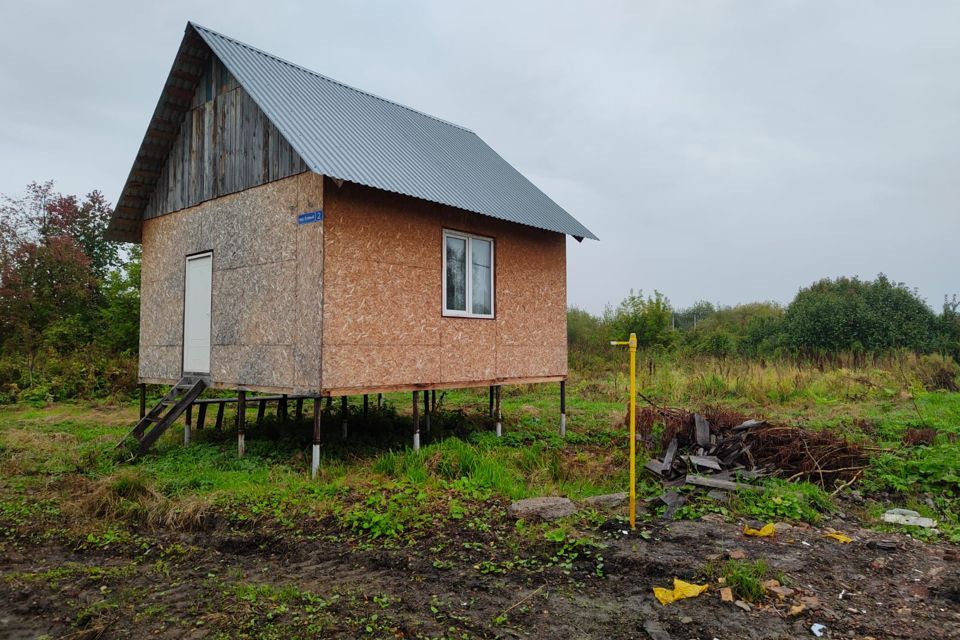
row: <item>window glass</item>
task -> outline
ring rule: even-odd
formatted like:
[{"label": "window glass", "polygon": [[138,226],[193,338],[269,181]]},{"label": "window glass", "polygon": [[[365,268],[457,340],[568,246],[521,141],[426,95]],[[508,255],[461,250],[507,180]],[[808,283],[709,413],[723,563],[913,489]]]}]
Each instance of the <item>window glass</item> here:
[{"label": "window glass", "polygon": [[446,236],[446,309],[454,311],[467,311],[466,299],[467,277],[467,244],[465,238]]},{"label": "window glass", "polygon": [[472,237],[471,241],[471,311],[476,314],[487,315],[492,314],[492,242]]}]

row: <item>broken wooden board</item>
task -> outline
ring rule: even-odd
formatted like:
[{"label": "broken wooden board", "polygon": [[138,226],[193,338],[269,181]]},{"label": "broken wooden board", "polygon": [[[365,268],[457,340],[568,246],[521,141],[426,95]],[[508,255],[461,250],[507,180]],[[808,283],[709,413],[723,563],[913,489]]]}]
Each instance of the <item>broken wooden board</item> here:
[{"label": "broken wooden board", "polygon": [[671,519],[676,511],[685,503],[685,497],[674,490],[670,490],[657,498],[667,506],[667,508],[661,516],[665,519]]},{"label": "broken wooden board", "polygon": [[646,470],[658,476],[661,476],[665,470],[663,462],[657,459],[651,459],[643,466]]},{"label": "broken wooden board", "polygon": [[740,467],[741,468],[732,469],[736,478],[740,480],[745,480],[749,481],[756,480],[766,475],[770,475],[763,469],[755,469],[751,470]]},{"label": "broken wooden board", "polygon": [[720,456],[721,461],[724,466],[729,466],[733,464],[746,450],[746,448],[737,448],[731,452],[724,455]]},{"label": "broken wooden board", "polygon": [[734,482],[713,477],[688,474],[685,479],[685,483],[714,489],[731,490],[745,490],[765,491],[763,487]]},{"label": "broken wooden board", "polygon": [[665,493],[658,497],[658,501],[659,500],[669,507],[673,506],[677,504],[683,500],[682,496],[675,490],[672,490]]},{"label": "broken wooden board", "polygon": [[721,471],[722,467],[719,459],[715,456],[685,455],[681,458],[695,466]]},{"label": "broken wooden board", "polygon": [[678,448],[678,442],[676,437],[673,437],[670,442],[664,455],[662,464],[664,469],[665,470],[669,469],[672,465],[676,453]]},{"label": "broken wooden board", "polygon": [[749,429],[766,424],[765,420],[750,419],[732,428],[732,431],[736,432]]},{"label": "broken wooden board", "polygon": [[697,413],[694,414],[695,426],[695,436],[697,444],[701,447],[710,447],[710,424],[703,415]]}]

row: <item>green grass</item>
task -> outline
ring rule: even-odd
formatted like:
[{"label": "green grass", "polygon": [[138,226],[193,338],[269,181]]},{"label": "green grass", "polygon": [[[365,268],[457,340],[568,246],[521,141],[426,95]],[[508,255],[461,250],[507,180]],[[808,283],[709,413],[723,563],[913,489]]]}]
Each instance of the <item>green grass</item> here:
[{"label": "green grass", "polygon": [[77,563],[67,563],[62,566],[42,571],[30,572],[9,573],[3,576],[4,580],[12,582],[21,581],[27,582],[34,581],[46,582],[55,588],[63,581],[79,577],[93,583],[100,583],[131,575],[137,570],[135,564],[108,567],[90,566]]},{"label": "green grass", "polygon": [[724,585],[731,588],[735,598],[749,602],[759,602],[766,596],[766,589],[763,583],[769,576],[770,571],[766,562],[762,560],[750,561],[729,560],[724,562],[712,562],[707,564],[705,572],[711,580],[722,579]]},{"label": "green grass", "polygon": [[688,502],[674,513],[674,518],[679,520],[699,518],[708,513],[718,513],[722,515],[735,515],[763,522],[804,522],[815,525],[820,522],[823,516],[835,510],[830,496],[819,486],[806,482],[788,482],[775,478],[768,478],[762,484],[764,491],[746,490],[732,492],[728,502],[718,502],[709,498],[702,492],[684,488]]},{"label": "green grass", "polygon": [[[246,457],[238,459],[230,412],[223,433],[195,430],[192,445],[182,447],[182,427],[171,428],[151,454],[132,464],[114,453],[113,447],[136,419],[136,405],[57,404],[48,407],[8,406],[0,408],[0,517],[6,527],[23,528],[33,521],[67,521],[77,513],[63,501],[73,483],[92,496],[84,508],[129,525],[148,523],[196,526],[210,509],[218,510],[235,524],[269,521],[294,531],[309,531],[312,523],[331,516],[347,530],[371,539],[397,539],[422,528],[423,514],[459,525],[497,516],[490,504],[539,495],[563,495],[574,499],[627,489],[627,444],[623,428],[626,377],[622,370],[585,375],[573,372],[568,387],[568,435],[558,437],[558,384],[504,388],[505,436],[496,439],[487,418],[487,389],[449,391],[439,394],[441,407],[419,453],[410,449],[410,394],[387,394],[385,410],[361,424],[359,397],[350,401],[351,438],[345,442],[339,438],[339,406],[325,417],[320,478],[309,479],[309,423],[279,425],[272,416],[264,429],[248,429]],[[887,492],[890,506],[921,505],[942,521],[947,538],[960,537],[960,481],[955,460],[960,459],[960,394],[922,390],[915,381],[884,370],[828,371],[705,361],[650,367],[641,357],[641,388],[653,402],[699,408],[715,403],[778,421],[837,431],[871,448],[871,464],[855,487],[870,496]],[[694,518],[709,511],[766,521],[783,520],[816,523],[833,508],[829,493],[812,485],[772,480],[766,494],[743,492],[724,505],[693,497],[677,516]],[[930,446],[903,446],[906,431],[920,427],[938,430]],[[656,496],[662,487],[640,472],[640,496]],[[97,522],[97,536],[111,525]]]},{"label": "green grass", "polygon": [[510,438],[498,439],[491,434],[476,434],[468,442],[453,436],[422,448],[420,452],[407,449],[385,452],[373,462],[372,469],[390,478],[417,484],[431,484],[442,486],[444,482],[462,480],[500,496],[517,499],[538,495],[564,495],[574,498],[621,490],[624,485],[626,468],[617,455],[610,456],[610,463],[599,455],[593,456],[563,445],[540,441],[528,442],[527,434],[514,432]]},{"label": "green grass", "polygon": [[816,525],[823,515],[832,512],[834,508],[830,497],[820,486],[807,482],[788,482],[777,479],[769,479],[764,484],[766,492],[741,491],[736,494],[736,507],[738,511],[754,519],[766,522],[787,521],[801,521]]},{"label": "green grass", "polygon": [[[626,379],[622,370],[585,375],[574,371],[568,385],[568,436],[558,437],[558,385],[510,387],[503,392],[504,436],[497,438],[487,417],[487,389],[445,392],[419,453],[411,450],[410,394],[388,394],[386,408],[362,421],[359,397],[350,400],[350,439],[341,440],[339,406],[324,417],[319,478],[309,478],[311,423],[280,425],[272,415],[263,429],[249,425],[245,458],[238,458],[230,409],[221,433],[209,424],[184,448],[180,424],[163,437],[152,453],[132,463],[113,449],[137,418],[136,404],[59,403],[46,407],[0,406],[0,546],[42,549],[59,545],[92,564],[49,564],[41,570],[6,575],[10,588],[99,589],[97,600],[65,600],[68,617],[78,629],[103,629],[120,615],[145,623],[168,624],[176,614],[155,598],[124,590],[139,577],[163,590],[176,586],[203,549],[190,541],[203,538],[265,551],[272,545],[319,544],[395,560],[419,556],[437,571],[491,581],[522,580],[532,585],[566,576],[577,588],[606,576],[605,537],[597,529],[621,514],[587,510],[552,523],[516,522],[505,513],[510,500],[541,495],[581,497],[627,490]],[[642,357],[641,392],[660,405],[702,409],[716,404],[774,421],[839,432],[870,449],[870,465],[854,485],[840,489],[839,497],[856,490],[864,499],[837,505],[836,488],[767,478],[764,492],[740,491],[720,503],[686,487],[687,503],[674,517],[696,518],[711,512],[728,519],[819,524],[836,509],[880,530],[908,533],[919,540],[960,542],[960,393],[928,391],[887,371],[829,371],[706,361],[648,365]],[[310,583],[292,587],[288,578],[254,571],[213,571],[194,582],[196,607],[182,632],[202,623],[210,637],[317,637],[339,633],[362,637],[394,637],[408,626],[397,597]],[[785,580],[761,562],[715,561],[703,573],[731,587],[739,600],[762,602],[767,579]],[[880,523],[882,512],[893,506],[911,508],[939,521],[939,533]],[[452,637],[468,633],[458,602],[434,595],[428,610]],[[642,499],[660,495],[663,485],[640,471],[638,493]],[[908,445],[904,439],[918,427],[937,430],[930,445]],[[512,626],[522,607],[497,615],[493,624]],[[639,535],[651,539],[658,525],[649,522]],[[641,521],[658,516],[641,512]]]}]

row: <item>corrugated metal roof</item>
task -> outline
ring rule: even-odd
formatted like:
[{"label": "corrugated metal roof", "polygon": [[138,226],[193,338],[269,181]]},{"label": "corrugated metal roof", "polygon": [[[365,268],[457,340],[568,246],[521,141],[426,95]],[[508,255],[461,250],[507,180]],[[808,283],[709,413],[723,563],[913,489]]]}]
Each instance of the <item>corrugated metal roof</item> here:
[{"label": "corrugated metal roof", "polygon": [[194,28],[313,171],[328,176],[460,208],[488,216],[578,237],[597,238],[587,229],[503,159],[472,131],[348,86],[191,22],[189,28]]}]

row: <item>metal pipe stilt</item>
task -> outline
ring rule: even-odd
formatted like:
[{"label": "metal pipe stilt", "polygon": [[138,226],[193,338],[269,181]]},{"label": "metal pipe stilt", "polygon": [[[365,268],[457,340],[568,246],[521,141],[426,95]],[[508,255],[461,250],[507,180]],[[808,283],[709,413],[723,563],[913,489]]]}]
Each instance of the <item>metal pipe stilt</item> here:
[{"label": "metal pipe stilt", "polygon": [[246,400],[246,392],[242,390],[238,392],[237,409],[237,423],[238,445],[238,456],[243,457],[245,453]]},{"label": "metal pipe stilt", "polygon": [[424,391],[424,405],[425,427],[428,434],[431,432],[431,416],[430,395],[430,391]]},{"label": "metal pipe stilt", "polygon": [[565,438],[566,432],[566,381],[562,380],[560,383],[560,436]]},{"label": "metal pipe stilt", "polygon": [[420,447],[420,424],[418,391],[413,391],[412,395],[413,401],[413,421],[414,425],[413,440],[413,445],[414,451],[419,451]]},{"label": "metal pipe stilt", "polygon": [[496,435],[498,438],[502,436],[502,408],[501,404],[502,388],[500,385],[496,385],[495,401],[496,423]]},{"label": "metal pipe stilt", "polygon": [[316,479],[319,468],[319,451],[321,428],[321,402],[319,397],[313,398],[313,434],[312,449],[311,472],[311,478]]}]

